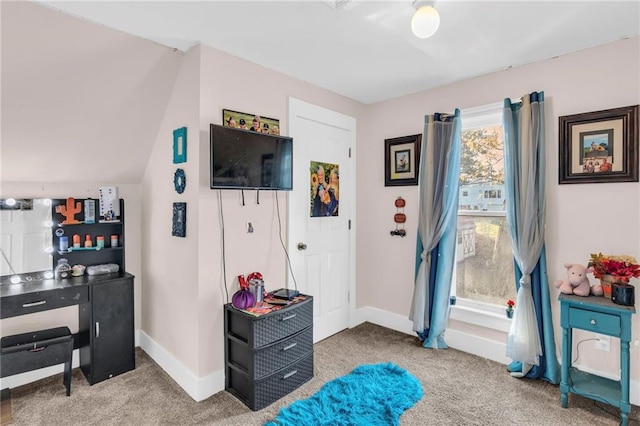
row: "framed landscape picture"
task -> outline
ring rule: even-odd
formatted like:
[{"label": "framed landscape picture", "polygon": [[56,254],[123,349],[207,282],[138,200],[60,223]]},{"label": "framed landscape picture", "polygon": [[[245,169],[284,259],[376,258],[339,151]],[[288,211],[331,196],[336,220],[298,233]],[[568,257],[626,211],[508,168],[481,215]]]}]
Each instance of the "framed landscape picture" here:
[{"label": "framed landscape picture", "polygon": [[559,117],[559,184],[582,183],[627,182],[638,182],[638,144],[639,140],[638,119],[639,107],[632,106]]}]

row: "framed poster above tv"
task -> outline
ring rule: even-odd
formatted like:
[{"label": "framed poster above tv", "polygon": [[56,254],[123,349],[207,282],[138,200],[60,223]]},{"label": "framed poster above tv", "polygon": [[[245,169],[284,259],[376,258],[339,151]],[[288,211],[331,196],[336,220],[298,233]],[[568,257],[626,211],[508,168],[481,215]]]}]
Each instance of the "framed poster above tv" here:
[{"label": "framed poster above tv", "polygon": [[239,129],[252,131],[274,135],[280,135],[280,124],[278,119],[271,118],[254,114],[240,112],[231,110],[223,109],[223,126],[234,127]]}]

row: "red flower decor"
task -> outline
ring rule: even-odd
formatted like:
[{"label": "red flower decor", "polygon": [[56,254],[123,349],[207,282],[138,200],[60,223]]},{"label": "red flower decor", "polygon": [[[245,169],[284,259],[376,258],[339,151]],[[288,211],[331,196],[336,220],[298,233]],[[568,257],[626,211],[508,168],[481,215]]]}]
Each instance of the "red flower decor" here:
[{"label": "red flower decor", "polygon": [[588,264],[589,267],[593,267],[593,273],[596,278],[600,279],[605,275],[611,275],[618,281],[627,284],[631,278],[636,278],[640,277],[640,266],[634,257],[626,255],[604,255],[601,253],[596,254],[591,254],[590,260]]},{"label": "red flower decor", "polygon": [[512,311],[515,305],[515,302],[513,300],[509,299],[507,302],[507,310]]}]

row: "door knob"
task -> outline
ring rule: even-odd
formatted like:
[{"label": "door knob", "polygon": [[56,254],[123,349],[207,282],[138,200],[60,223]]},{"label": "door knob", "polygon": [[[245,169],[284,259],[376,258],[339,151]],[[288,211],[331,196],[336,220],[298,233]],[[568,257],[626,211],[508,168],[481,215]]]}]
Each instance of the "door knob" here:
[{"label": "door knob", "polygon": [[307,245],[304,243],[303,242],[299,242],[297,246],[298,250],[301,251],[305,250],[307,249]]}]

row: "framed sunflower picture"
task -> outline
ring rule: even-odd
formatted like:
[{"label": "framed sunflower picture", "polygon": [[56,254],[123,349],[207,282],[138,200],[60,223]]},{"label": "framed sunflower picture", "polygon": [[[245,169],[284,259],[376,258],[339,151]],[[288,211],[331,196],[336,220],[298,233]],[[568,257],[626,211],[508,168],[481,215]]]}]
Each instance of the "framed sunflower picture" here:
[{"label": "framed sunflower picture", "polygon": [[315,161],[311,161],[309,169],[310,175],[310,217],[324,217],[339,216],[339,201],[340,197],[339,184],[340,168],[338,164]]}]

